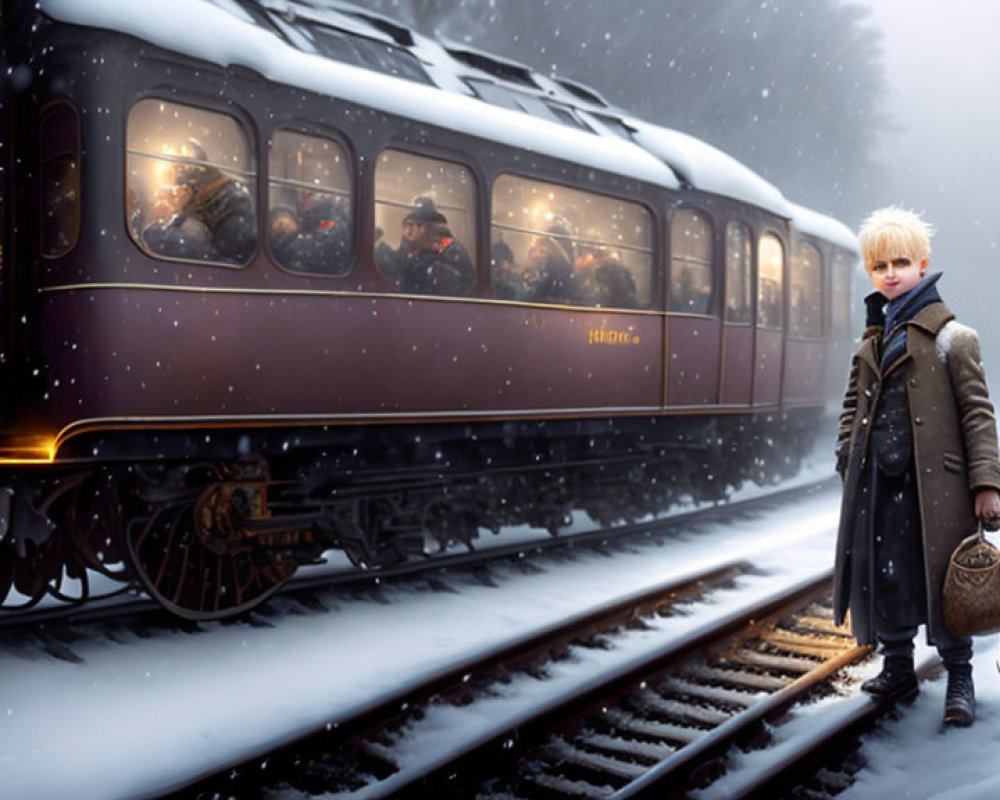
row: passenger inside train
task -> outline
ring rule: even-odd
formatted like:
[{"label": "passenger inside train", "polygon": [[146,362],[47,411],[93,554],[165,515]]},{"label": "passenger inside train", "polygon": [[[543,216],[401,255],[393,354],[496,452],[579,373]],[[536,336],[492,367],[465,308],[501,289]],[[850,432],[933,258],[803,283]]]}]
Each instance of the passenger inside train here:
[{"label": "passenger inside train", "polygon": [[292,250],[299,233],[299,221],[297,211],[286,205],[271,206],[269,217],[269,239],[271,250],[276,260],[285,267],[292,262]]},{"label": "passenger inside train", "polygon": [[154,192],[150,210],[152,221],[143,229],[142,242],[149,250],[160,255],[197,260],[220,261],[237,264],[246,262],[255,250],[257,234],[253,199],[243,183],[225,174],[209,162],[202,145],[192,138],[185,146],[184,155],[188,157],[175,163],[161,172],[161,182]]},{"label": "passenger inside train", "polygon": [[328,196],[303,193],[298,213],[286,204],[272,209],[270,217],[270,241],[272,253],[279,264],[292,271],[314,274],[340,275],[348,269],[352,250],[352,237],[350,217],[338,200]]},{"label": "passenger inside train", "polygon": [[564,304],[588,307],[636,309],[648,307],[652,301],[652,217],[643,206],[557,184],[533,180],[513,175],[500,175],[493,186],[491,232],[491,279],[494,297],[505,300]]},{"label": "passenger inside train", "polygon": [[623,264],[621,254],[614,249],[589,247],[576,261],[574,276],[574,295],[579,303],[586,306],[605,307],[634,308],[638,306],[637,289],[631,273]]},{"label": "passenger inside train", "polygon": [[539,234],[531,238],[523,263],[519,265],[512,249],[502,238],[493,243],[491,251],[491,274],[494,292],[498,298],[511,300],[566,303],[573,300],[576,295],[574,271],[574,246],[568,223],[561,217],[554,217]]},{"label": "passenger inside train", "polygon": [[427,196],[419,196],[413,199],[411,210],[403,217],[400,245],[394,249],[384,241],[378,241],[375,250],[375,258],[380,271],[397,285],[401,291],[425,294],[451,295],[465,293],[475,281],[475,270],[468,251],[450,232],[447,219],[437,208],[432,198]]},{"label": "passenger inside train", "polygon": [[[476,283],[476,179],[469,168],[459,163],[388,148],[381,152],[375,166],[375,236],[373,255],[376,266],[383,277],[398,291],[417,294],[462,296],[468,294]],[[401,235],[396,248],[384,238],[382,233],[398,231]]]},{"label": "passenger inside train", "polygon": [[503,238],[499,238],[491,245],[491,281],[494,295],[499,299],[510,300],[527,300],[525,287],[512,249]]},{"label": "passenger inside train", "polygon": [[314,275],[344,275],[350,270],[354,240],[351,217],[352,179],[343,145],[329,138],[292,130],[282,129],[275,132],[271,140],[268,176],[271,214],[270,251],[278,264],[289,271]]},{"label": "passenger inside train", "polygon": [[536,301],[559,302],[567,302],[573,297],[573,267],[575,260],[575,250],[569,224],[563,217],[555,216],[546,226],[542,235],[535,237],[530,244],[524,266],[521,272],[521,278],[525,288],[525,299]]},{"label": "passenger inside train", "polygon": [[149,209],[150,221],[147,225],[144,221],[147,211],[138,203],[131,212],[132,224],[141,231],[141,241],[145,248],[158,255],[189,260],[208,261],[219,260],[219,254],[212,244],[210,232],[204,222],[191,215],[185,214],[183,210],[189,199],[189,192],[176,184],[171,168],[169,177],[154,191]]}]

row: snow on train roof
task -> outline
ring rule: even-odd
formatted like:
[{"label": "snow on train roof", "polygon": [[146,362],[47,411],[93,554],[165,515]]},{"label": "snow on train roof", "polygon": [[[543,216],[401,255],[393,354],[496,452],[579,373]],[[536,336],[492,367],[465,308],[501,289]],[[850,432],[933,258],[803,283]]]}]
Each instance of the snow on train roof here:
[{"label": "snow on train roof", "polygon": [[[736,159],[697,138],[641,120],[624,117],[623,121],[634,130],[634,145],[614,135],[600,136],[486,103],[468,95],[469,91],[458,75],[447,75],[449,54],[441,44],[413,32],[412,38],[424,64],[445,89],[419,84],[298,50],[269,30],[262,29],[234,0],[172,0],[168,4],[136,3],[132,0],[39,0],[43,11],[59,21],[122,32],[168,49],[222,65],[240,65],[253,69],[271,80],[354,101],[359,104],[613,172],[674,189],[681,187],[677,175],[692,187],[740,200],[790,219],[801,230],[855,251],[858,245],[852,232],[838,221],[788,201],[779,190]],[[387,34],[365,28],[362,34],[382,38]],[[326,10],[317,6],[310,12],[322,17]]]},{"label": "snow on train roof", "polygon": [[133,0],[40,0],[41,10],[58,21],[126,33],[164,48],[224,66],[238,65],[253,69],[269,79],[444,127],[668,187],[680,188],[673,171],[641,147],[621,140],[615,141],[491,105],[481,101],[306,53],[291,47],[274,34],[248,21],[245,14],[205,0],[172,0],[168,3],[137,3]]},{"label": "snow on train roof", "polygon": [[791,217],[787,201],[778,189],[736,159],[695,137],[637,119],[627,118],[625,123],[636,131],[632,137],[642,147],[676,168],[683,178],[691,185],[706,191],[738,199],[765,209],[783,217]]},{"label": "snow on train roof", "polygon": [[786,200],[795,228],[803,232],[831,242],[836,245],[856,253],[860,252],[857,238],[851,229],[838,220]]}]

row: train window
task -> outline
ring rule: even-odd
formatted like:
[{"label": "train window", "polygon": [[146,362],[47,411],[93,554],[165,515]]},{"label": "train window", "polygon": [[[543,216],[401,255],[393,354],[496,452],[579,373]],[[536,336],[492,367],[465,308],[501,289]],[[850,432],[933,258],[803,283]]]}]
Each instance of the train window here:
[{"label": "train window", "polygon": [[343,275],[349,270],[353,246],[353,233],[351,219],[351,168],[346,151],[334,141],[289,130],[279,130],[274,133],[270,147],[269,170],[269,246],[274,259],[287,270],[310,274]]},{"label": "train window", "polygon": [[[374,256],[379,271],[405,293],[452,295],[466,294],[475,283],[476,271],[471,253],[475,253],[475,181],[470,170],[459,164],[388,149],[379,154],[375,172],[375,212],[376,238]],[[399,247],[394,247],[385,240],[399,236]]]},{"label": "train window", "polygon": [[822,258],[816,247],[803,241],[799,246],[794,256],[790,275],[789,320],[789,333],[793,336],[812,338],[822,337]]},{"label": "train window", "polygon": [[757,289],[758,327],[780,329],[783,323],[782,302],[784,263],[784,250],[780,239],[775,234],[767,233],[760,237],[758,252],[758,284]]},{"label": "train window", "polygon": [[66,103],[58,103],[45,110],[41,118],[40,131],[41,136],[40,159],[42,190],[41,241],[42,255],[51,258],[63,256],[74,247],[79,233],[80,193],[79,156],[80,152],[79,121],[76,111]]},{"label": "train window", "polygon": [[612,197],[512,175],[500,175],[495,182],[492,195],[491,258],[491,278],[494,295],[500,299],[570,304],[594,307],[639,308],[650,306],[652,291],[652,216],[644,206]]},{"label": "train window", "polygon": [[728,222],[726,229],[726,296],[725,319],[727,323],[738,324],[749,324],[752,320],[753,307],[752,292],[752,254],[750,232],[746,225],[736,222]]},{"label": "train window", "polygon": [[712,230],[710,221],[704,213],[691,209],[680,209],[675,213],[671,222],[671,273],[669,299],[669,311],[707,315],[713,313],[714,280]]},{"label": "train window", "polygon": [[145,99],[136,104],[129,113],[127,128],[127,175],[128,219],[130,235],[143,250],[153,256],[242,266],[249,261],[257,246],[255,157],[243,126],[230,115],[156,99]]}]

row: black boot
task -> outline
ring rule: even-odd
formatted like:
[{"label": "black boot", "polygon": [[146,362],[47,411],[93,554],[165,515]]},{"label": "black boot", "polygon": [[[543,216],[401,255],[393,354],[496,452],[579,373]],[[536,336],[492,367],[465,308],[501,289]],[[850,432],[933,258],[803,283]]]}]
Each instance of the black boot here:
[{"label": "black boot", "polygon": [[894,702],[912,699],[918,692],[918,685],[912,657],[889,656],[884,659],[883,667],[879,675],[862,683],[861,689],[875,698],[880,700]]},{"label": "black boot", "polygon": [[949,668],[943,723],[945,727],[968,727],[972,725],[975,719],[975,698],[971,664],[959,664]]}]

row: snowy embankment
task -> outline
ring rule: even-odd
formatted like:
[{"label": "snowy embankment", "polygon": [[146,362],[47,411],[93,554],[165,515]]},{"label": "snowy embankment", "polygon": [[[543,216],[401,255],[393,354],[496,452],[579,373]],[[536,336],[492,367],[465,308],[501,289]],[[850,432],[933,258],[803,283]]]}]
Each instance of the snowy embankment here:
[{"label": "snowy embankment", "polygon": [[[496,587],[454,580],[454,592],[434,593],[404,585],[383,587],[380,599],[324,594],[330,613],[296,614],[292,603],[278,598],[274,606],[287,609],[271,627],[207,624],[199,634],[171,633],[146,639],[130,635],[123,641],[87,639],[71,643],[82,664],[56,660],[29,646],[0,650],[0,782],[5,798],[131,798],[155,795],[215,765],[287,739],[306,728],[335,723],[375,696],[385,694],[478,650],[615,597],[722,560],[744,558],[757,564],[764,574],[748,577],[726,602],[704,604],[698,614],[716,615],[754,595],[766,594],[830,567],[837,511],[837,491],[833,488],[776,510],[742,517],[738,525],[692,524],[671,540],[645,543],[607,557],[585,549],[570,559],[543,559],[541,572],[526,574],[511,567],[493,569]],[[673,621],[680,626],[698,624],[697,615]]]},{"label": "snowy embankment", "polygon": [[[216,765],[285,740],[306,728],[337,723],[373,697],[388,694],[478,650],[596,604],[725,559],[746,558],[762,571],[741,581],[736,591],[698,606],[692,616],[668,619],[664,625],[690,626],[727,611],[738,604],[827,569],[832,562],[839,496],[836,486],[727,525],[690,523],[667,541],[645,542],[607,556],[583,549],[571,558],[543,558],[541,572],[527,573],[508,567],[491,568],[496,587],[447,578],[453,592],[430,592],[408,584],[385,586],[378,597],[325,593],[329,613],[298,613],[294,603],[280,598],[273,603],[280,612],[272,627],[208,624],[196,635],[174,632],[146,639],[130,633],[121,642],[90,638],[70,644],[83,663],[59,661],[30,646],[7,646],[0,651],[0,785],[4,798],[134,798],[157,795]],[[1000,679],[993,666],[993,639],[977,641],[977,675],[981,718],[971,730],[938,733],[944,683],[927,684],[916,703],[866,745],[872,765],[845,797],[972,798],[998,796],[993,757],[1000,742]],[[805,730],[824,713],[822,705],[798,712],[789,732]],[[626,657],[644,645],[639,633],[607,656]],[[448,746],[444,738],[426,740],[428,748]],[[415,760],[434,756],[432,751],[410,753]]]}]

